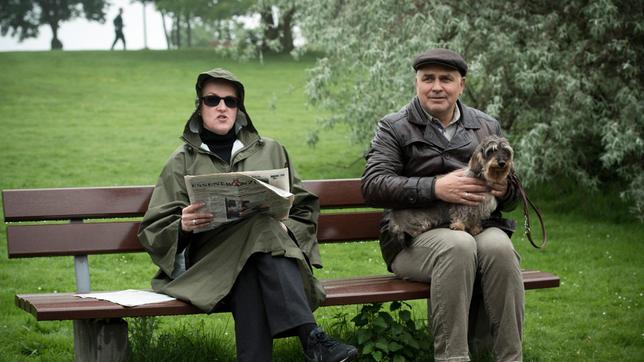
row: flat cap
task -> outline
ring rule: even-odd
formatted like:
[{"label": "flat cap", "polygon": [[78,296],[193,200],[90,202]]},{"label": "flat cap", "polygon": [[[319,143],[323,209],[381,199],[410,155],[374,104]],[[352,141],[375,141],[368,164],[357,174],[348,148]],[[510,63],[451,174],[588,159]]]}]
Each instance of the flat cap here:
[{"label": "flat cap", "polygon": [[442,48],[432,48],[416,56],[413,63],[413,69],[416,70],[428,64],[437,64],[458,70],[461,76],[465,76],[467,72],[468,67],[463,57],[459,54],[451,50]]}]

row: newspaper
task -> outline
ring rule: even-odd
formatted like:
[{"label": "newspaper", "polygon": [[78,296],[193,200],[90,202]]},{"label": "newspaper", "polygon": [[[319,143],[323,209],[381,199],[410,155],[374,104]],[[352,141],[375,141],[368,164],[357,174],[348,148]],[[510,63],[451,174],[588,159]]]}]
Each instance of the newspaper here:
[{"label": "newspaper", "polygon": [[214,215],[213,220],[202,227],[195,229],[194,232],[201,232],[214,229],[223,224],[231,222],[259,213],[267,213],[277,219],[282,220],[287,218],[294,198],[293,194],[289,192],[289,173],[288,168],[256,171],[209,174],[193,176],[189,175],[184,177],[186,183],[188,195],[191,203],[201,202],[205,203],[204,208]]}]

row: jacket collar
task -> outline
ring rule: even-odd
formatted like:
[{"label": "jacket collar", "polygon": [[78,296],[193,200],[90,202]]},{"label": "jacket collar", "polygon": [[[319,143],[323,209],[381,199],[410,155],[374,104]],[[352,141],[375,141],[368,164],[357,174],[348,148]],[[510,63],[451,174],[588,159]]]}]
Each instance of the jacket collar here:
[{"label": "jacket collar", "polygon": [[[417,96],[415,96],[408,106],[408,111],[410,115],[409,120],[410,122],[418,125],[425,126],[429,124],[431,120],[423,108]],[[467,129],[479,129],[480,125],[475,120],[475,116],[472,110],[466,106],[458,98],[457,103],[461,115],[460,120],[462,126]]]},{"label": "jacket collar", "polygon": [[[181,138],[190,146],[194,149],[210,153],[210,152],[201,147],[202,143],[203,143],[199,134],[201,124],[195,125],[194,121],[191,117],[185,125],[183,134]],[[238,140],[245,146],[248,146],[258,141],[263,141],[254,127],[246,127],[247,123],[241,122],[238,114],[238,118],[234,126],[236,131]]]}]

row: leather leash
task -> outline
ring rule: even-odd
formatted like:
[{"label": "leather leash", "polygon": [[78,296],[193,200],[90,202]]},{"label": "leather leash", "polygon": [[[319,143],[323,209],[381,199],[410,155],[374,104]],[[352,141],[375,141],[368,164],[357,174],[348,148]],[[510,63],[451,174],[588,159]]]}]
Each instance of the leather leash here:
[{"label": "leather leash", "polygon": [[[514,184],[519,193],[521,197],[523,206],[524,222],[524,230],[525,234],[532,246],[538,249],[544,249],[547,243],[547,234],[543,218],[539,210],[532,201],[528,198],[527,194],[522,186],[521,181],[513,171],[509,176],[510,181]],[[532,207],[539,220],[541,228],[542,236],[542,241],[540,245],[538,245],[533,241],[531,233],[531,227],[529,211],[529,207]]]}]

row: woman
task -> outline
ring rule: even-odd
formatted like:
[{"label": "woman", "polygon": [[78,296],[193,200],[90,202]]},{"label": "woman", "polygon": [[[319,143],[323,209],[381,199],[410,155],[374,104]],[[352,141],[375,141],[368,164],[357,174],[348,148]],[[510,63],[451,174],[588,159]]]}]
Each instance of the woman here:
[{"label": "woman", "polygon": [[[153,289],[189,302],[208,313],[226,304],[235,319],[237,361],[271,361],[272,338],[298,335],[307,357],[312,361],[349,361],[358,353],[354,347],[342,344],[329,337],[316,325],[312,312],[324,298],[324,291],[312,274],[311,265],[321,266],[316,234],[319,205],[317,196],[306,191],[297,177],[284,147],[274,140],[260,137],[245,109],[243,84],[231,73],[220,68],[199,74],[196,84],[196,108],[183,130],[183,143],[170,158],[161,173],[139,231],[139,239],[160,269],[152,282]],[[200,203],[190,204],[183,176],[225,172],[276,169],[289,168],[291,191],[295,197],[288,219],[281,221],[262,213],[201,233],[192,232],[210,221],[214,218]]]}]

